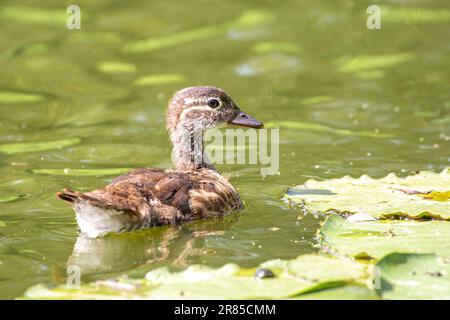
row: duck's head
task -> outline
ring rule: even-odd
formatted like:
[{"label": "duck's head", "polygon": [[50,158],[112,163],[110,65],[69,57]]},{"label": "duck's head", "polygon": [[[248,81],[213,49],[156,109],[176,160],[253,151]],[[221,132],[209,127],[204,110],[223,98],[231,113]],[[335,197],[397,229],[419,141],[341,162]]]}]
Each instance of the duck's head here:
[{"label": "duck's head", "polygon": [[167,128],[172,139],[172,141],[177,132],[184,134],[198,130],[205,131],[226,123],[255,128],[262,128],[263,124],[239,109],[239,108],[225,91],[219,88],[211,86],[198,86],[196,87],[189,87],[181,90],[175,93],[169,104],[167,112]]}]

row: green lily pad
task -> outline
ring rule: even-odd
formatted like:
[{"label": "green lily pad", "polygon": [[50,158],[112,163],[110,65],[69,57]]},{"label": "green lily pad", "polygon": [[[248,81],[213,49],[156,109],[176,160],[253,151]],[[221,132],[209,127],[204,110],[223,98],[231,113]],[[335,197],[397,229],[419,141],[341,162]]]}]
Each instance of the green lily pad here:
[{"label": "green lily pad", "polygon": [[67,139],[48,141],[25,142],[2,144],[0,146],[0,153],[12,154],[43,151],[56,149],[60,149],[71,146],[79,144],[82,140],[79,138],[71,138]]},{"label": "green lily pad", "polygon": [[24,93],[8,91],[0,91],[0,103],[4,104],[25,103],[39,102],[45,100],[45,97],[41,95],[37,94]]},{"label": "green lily pad", "polygon": [[450,257],[450,223],[443,221],[388,220],[382,221],[356,222],[354,223],[347,221],[343,218],[336,215],[331,215],[326,220],[319,232],[322,248],[335,254],[344,255],[360,258],[372,258],[379,259],[391,253],[397,252],[408,253],[436,253],[444,257]]},{"label": "green lily pad", "polygon": [[100,299],[124,298],[147,299],[256,299],[264,298],[272,299],[293,297],[303,293],[345,286],[355,280],[362,282],[368,279],[367,265],[347,259],[340,259],[311,255],[306,255],[290,261],[277,260],[269,261],[259,267],[271,267],[276,276],[272,278],[258,279],[254,277],[255,269],[244,269],[232,264],[228,264],[220,268],[215,269],[199,265],[191,266],[182,272],[171,272],[166,268],[157,269],[150,272],[142,280],[120,278],[116,280],[100,281],[84,285],[78,290],[67,289],[64,285],[54,288],[48,288],[42,285],[34,286],[26,291],[23,298],[34,299],[50,298],[85,299]]},{"label": "green lily pad", "polygon": [[136,85],[141,86],[159,85],[172,84],[179,83],[185,81],[186,79],[183,75],[179,74],[172,74],[166,73],[168,74],[154,74],[141,77],[137,78],[133,83]]},{"label": "green lily pad", "polygon": [[446,300],[450,299],[450,261],[441,258],[433,254],[407,254],[395,253],[387,256],[377,263],[380,279],[379,283],[380,287],[378,293],[385,299],[435,299]]},{"label": "green lily pad", "polygon": [[307,211],[324,213],[337,212],[348,214],[361,213],[370,215],[376,218],[403,217],[415,219],[430,218],[450,220],[450,207],[447,194],[450,188],[450,172],[448,168],[439,173],[423,171],[418,174],[401,178],[392,173],[381,179],[376,179],[366,176],[355,178],[347,176],[341,178],[322,181],[309,180],[304,184],[289,189],[284,197],[293,202],[300,203]]},{"label": "green lily pad", "polygon": [[15,202],[28,197],[28,195],[24,194],[15,194],[13,195],[0,195],[0,203]]},{"label": "green lily pad", "polygon": [[368,288],[367,286],[358,284],[347,284],[347,285],[334,288],[330,288],[300,295],[289,299],[312,300],[374,300],[379,299],[375,291]]},{"label": "green lily pad", "polygon": [[92,169],[72,169],[67,168],[63,169],[31,169],[32,173],[46,175],[57,175],[80,176],[104,176],[117,175],[125,173],[131,170],[130,168],[114,168]]},{"label": "green lily pad", "polygon": [[266,127],[275,127],[291,129],[295,129],[313,132],[326,133],[330,133],[342,136],[370,137],[371,138],[388,138],[393,137],[393,135],[384,133],[380,133],[367,131],[354,131],[346,129],[341,129],[335,128],[320,124],[294,121],[272,121],[266,123]]}]

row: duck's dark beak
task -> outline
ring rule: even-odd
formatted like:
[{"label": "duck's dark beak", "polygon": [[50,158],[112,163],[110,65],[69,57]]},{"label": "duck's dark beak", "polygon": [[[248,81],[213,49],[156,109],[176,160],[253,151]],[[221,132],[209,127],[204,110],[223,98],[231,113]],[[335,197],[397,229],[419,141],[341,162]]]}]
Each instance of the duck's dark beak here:
[{"label": "duck's dark beak", "polygon": [[263,127],[263,123],[255,119],[249,115],[241,111],[240,111],[236,117],[236,118],[228,122],[231,124],[248,127],[257,128],[261,128]]}]

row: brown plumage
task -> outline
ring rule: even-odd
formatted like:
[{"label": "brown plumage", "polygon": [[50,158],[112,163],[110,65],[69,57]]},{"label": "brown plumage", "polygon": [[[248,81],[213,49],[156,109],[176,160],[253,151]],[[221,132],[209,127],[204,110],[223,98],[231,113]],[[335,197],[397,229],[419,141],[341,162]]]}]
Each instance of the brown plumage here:
[{"label": "brown plumage", "polygon": [[177,224],[184,221],[214,217],[220,217],[228,213],[242,209],[243,205],[238,193],[228,181],[220,175],[206,157],[202,140],[204,131],[224,123],[229,123],[259,128],[262,124],[241,111],[227,94],[219,88],[209,86],[185,88],[176,93],[169,104],[167,114],[167,127],[173,146],[173,159],[175,168],[167,170],[144,168],[134,170],[117,178],[104,188],[82,193],[65,189],[57,194],[58,197],[72,204],[76,213],[76,218],[82,232],[91,237],[97,237],[112,232],[121,232],[168,224]]}]

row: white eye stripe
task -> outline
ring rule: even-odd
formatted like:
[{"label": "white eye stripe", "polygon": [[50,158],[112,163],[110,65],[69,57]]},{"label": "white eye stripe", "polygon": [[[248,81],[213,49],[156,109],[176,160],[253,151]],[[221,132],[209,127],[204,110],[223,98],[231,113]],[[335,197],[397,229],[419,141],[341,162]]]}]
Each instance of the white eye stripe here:
[{"label": "white eye stripe", "polygon": [[213,99],[218,101],[219,103],[218,107],[221,107],[223,103],[220,97],[212,97],[208,98],[198,98],[200,99],[192,98],[184,98],[183,100],[183,104],[186,106],[193,104],[193,105],[198,104],[198,106],[208,106],[208,101],[212,100]]}]

